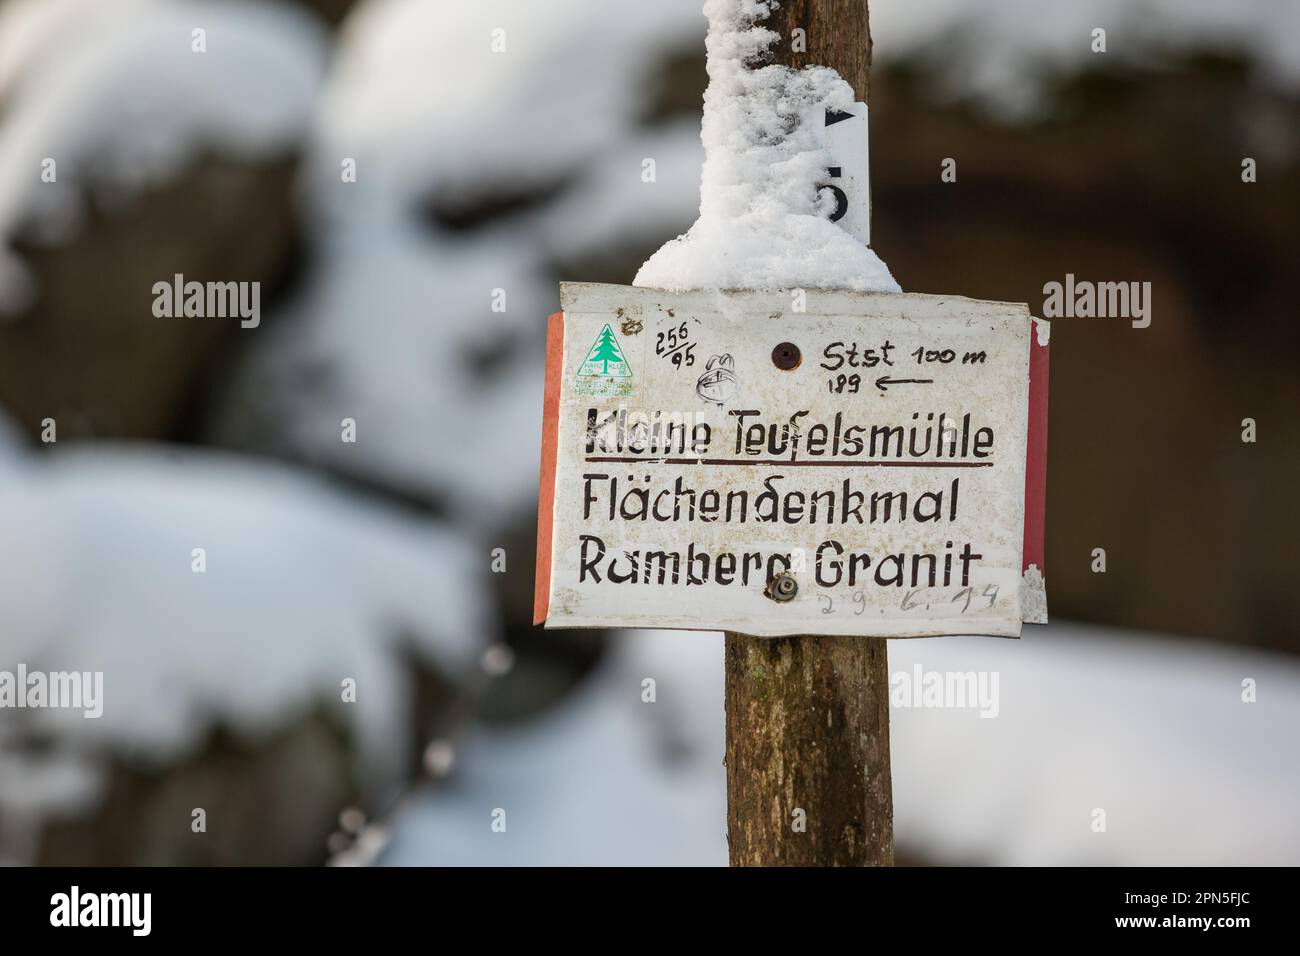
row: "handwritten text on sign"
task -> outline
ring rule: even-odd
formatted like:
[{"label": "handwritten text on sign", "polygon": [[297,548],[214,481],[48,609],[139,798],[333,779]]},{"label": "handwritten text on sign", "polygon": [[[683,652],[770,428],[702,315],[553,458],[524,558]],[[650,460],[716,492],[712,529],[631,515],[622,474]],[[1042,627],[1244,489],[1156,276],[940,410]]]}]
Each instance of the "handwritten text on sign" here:
[{"label": "handwritten text on sign", "polygon": [[830,293],[684,293],[580,284],[563,287],[564,313],[551,319],[536,615],[550,626],[643,626],[730,630],[754,634],[866,634],[895,637],[966,633],[1018,636],[1022,621],[1041,619],[1041,576],[1023,574],[1031,347],[1047,334],[1022,306],[937,296]]}]

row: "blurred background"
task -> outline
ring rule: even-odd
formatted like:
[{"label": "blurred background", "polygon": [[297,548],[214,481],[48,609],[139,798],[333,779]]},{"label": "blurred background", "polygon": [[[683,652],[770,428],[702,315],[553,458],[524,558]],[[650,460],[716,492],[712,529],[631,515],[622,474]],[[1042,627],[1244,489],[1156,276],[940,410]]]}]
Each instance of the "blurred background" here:
[{"label": "blurred background", "polygon": [[[48,864],[725,864],[721,637],[717,634],[542,632],[530,620],[544,325],[563,279],[628,283],[642,261],[696,218],[705,25],[698,0],[0,0],[0,669],[103,671],[105,712],[0,709],[0,861]],[[890,668],[997,671],[1001,712],[894,710],[892,754],[900,863],[1300,863],[1300,593],[1297,577],[1300,335],[1293,286],[1300,228],[1300,6],[1289,2],[875,0],[870,101],[875,247],[905,290],[1042,304],[1046,281],[1151,281],[1152,325],[1069,317],[1054,322],[1046,579],[1053,623],[1014,641],[960,638],[891,642]],[[154,316],[153,283],[186,280],[261,282],[261,321]],[[1242,419],[1256,419],[1258,441],[1242,442]],[[1107,30],[1107,52],[1091,52],[1095,27]],[[956,159],[957,182],[940,181],[944,159]],[[1242,182],[1243,159],[1256,160],[1258,182]]]}]

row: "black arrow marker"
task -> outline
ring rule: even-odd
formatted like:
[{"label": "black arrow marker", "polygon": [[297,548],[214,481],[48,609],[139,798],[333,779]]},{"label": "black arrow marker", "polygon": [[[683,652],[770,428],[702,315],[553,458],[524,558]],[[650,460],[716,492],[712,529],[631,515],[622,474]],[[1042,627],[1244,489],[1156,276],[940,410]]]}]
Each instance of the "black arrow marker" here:
[{"label": "black arrow marker", "polygon": [[875,381],[875,386],[883,392],[887,391],[887,386],[893,384],[905,384],[909,383],[916,384],[932,384],[934,380],[907,379],[895,379],[885,376]]}]

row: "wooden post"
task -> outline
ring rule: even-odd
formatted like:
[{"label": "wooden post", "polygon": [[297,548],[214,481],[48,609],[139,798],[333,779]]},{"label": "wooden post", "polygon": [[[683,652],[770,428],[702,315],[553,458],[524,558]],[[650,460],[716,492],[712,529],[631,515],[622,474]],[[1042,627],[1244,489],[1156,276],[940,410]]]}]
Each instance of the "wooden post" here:
[{"label": "wooden post", "polygon": [[[793,865],[889,866],[893,863],[893,813],[889,742],[889,705],[886,643],[883,638],[801,636],[771,639],[729,633],[726,637],[726,751],[729,855],[732,866]],[[867,99],[871,49],[867,0],[783,0],[766,24],[782,38],[774,46],[775,62],[795,67],[821,65],[835,68],[865,103]],[[791,41],[796,29],[802,29],[807,49]]]}]

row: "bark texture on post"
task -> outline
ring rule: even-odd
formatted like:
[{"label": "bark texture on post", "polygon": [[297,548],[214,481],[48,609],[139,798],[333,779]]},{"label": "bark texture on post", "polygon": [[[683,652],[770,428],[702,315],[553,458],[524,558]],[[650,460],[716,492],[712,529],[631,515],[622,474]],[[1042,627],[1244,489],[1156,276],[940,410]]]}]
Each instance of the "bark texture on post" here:
[{"label": "bark texture on post", "polygon": [[[775,639],[726,635],[726,751],[729,855],[732,866],[791,865],[889,866],[893,863],[893,813],[889,747],[888,676],[884,638],[801,636]],[[871,50],[867,0],[783,0],[766,24],[782,38],[773,46],[775,62],[791,66],[823,65],[836,69],[864,102],[867,98]],[[801,28],[806,51],[795,51],[794,30]]]},{"label": "bark texture on post", "polygon": [[893,863],[892,814],[888,720],[888,681],[884,638],[802,636],[776,639],[726,635],[726,714],[729,852],[731,865],[885,866]]},{"label": "bark texture on post", "polygon": [[[868,102],[872,43],[870,34],[867,0],[781,0],[780,6],[769,16],[766,26],[781,37],[773,46],[774,62],[800,69],[812,65],[828,66],[836,70],[852,87],[861,101]],[[802,30],[802,45],[795,42],[795,30]],[[796,46],[803,46],[803,51],[795,50]]]}]

